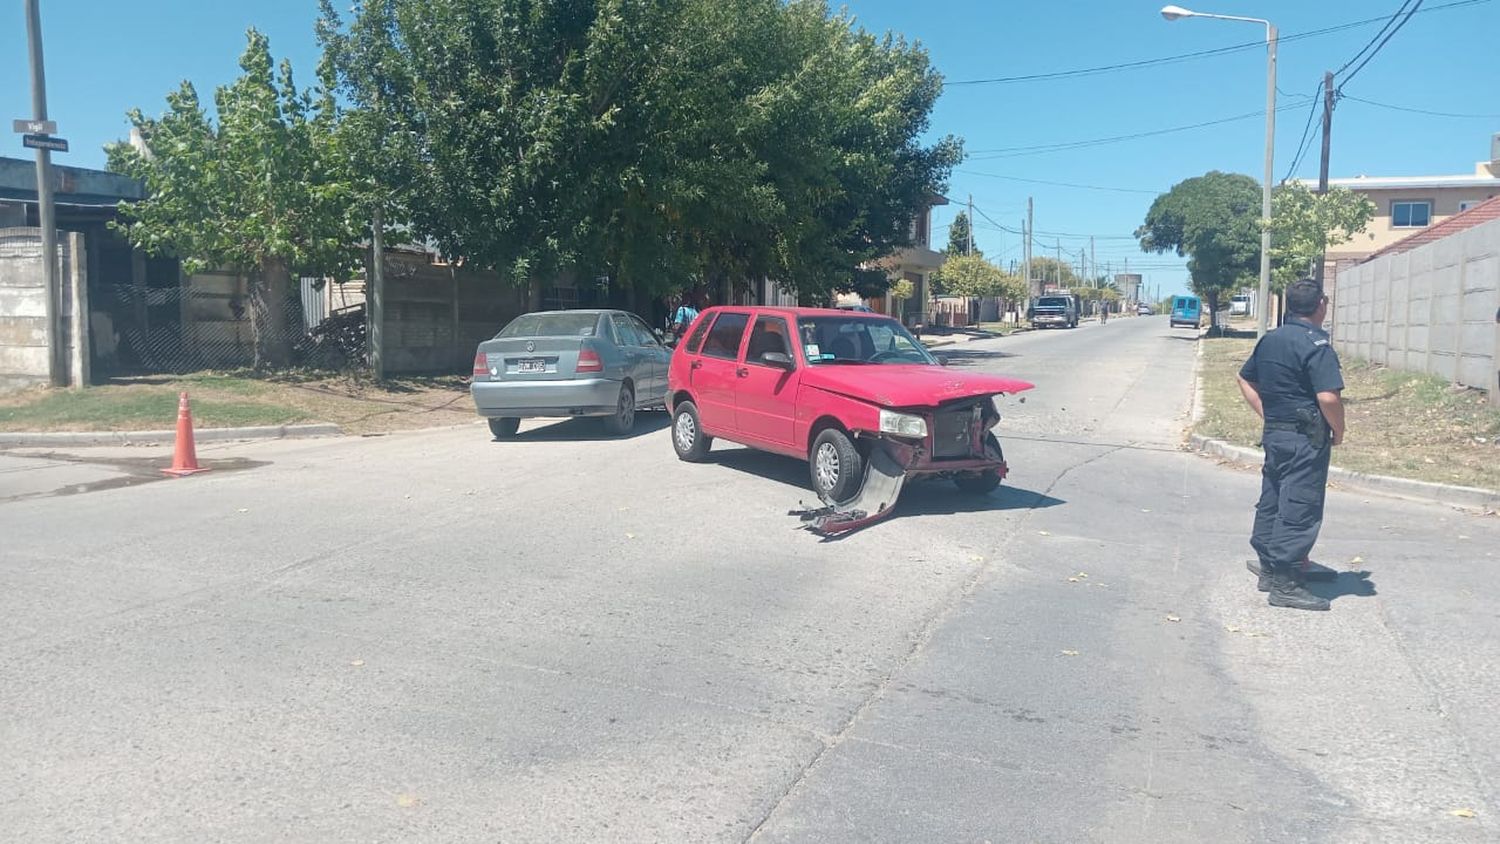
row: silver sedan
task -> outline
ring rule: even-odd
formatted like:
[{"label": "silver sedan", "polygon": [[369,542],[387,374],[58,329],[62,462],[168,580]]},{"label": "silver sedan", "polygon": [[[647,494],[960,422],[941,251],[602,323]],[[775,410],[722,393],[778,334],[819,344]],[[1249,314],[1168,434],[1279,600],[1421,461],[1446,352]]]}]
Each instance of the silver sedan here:
[{"label": "silver sedan", "polygon": [[568,310],[528,313],[513,320],[493,338],[480,344],[475,357],[471,390],[479,415],[487,418],[492,432],[497,438],[514,436],[522,418],[601,416],[607,431],[620,436],[633,430],[636,410],[665,405],[670,351],[642,319],[628,312],[615,310]]}]

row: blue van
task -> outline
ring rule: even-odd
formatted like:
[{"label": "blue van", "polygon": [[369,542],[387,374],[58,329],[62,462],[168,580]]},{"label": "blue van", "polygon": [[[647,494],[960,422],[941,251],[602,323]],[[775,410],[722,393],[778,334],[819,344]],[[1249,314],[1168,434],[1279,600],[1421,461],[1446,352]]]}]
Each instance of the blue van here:
[{"label": "blue van", "polygon": [[1173,300],[1170,316],[1170,326],[1174,328],[1180,326],[1196,328],[1200,327],[1201,315],[1201,300],[1195,296],[1176,296]]}]

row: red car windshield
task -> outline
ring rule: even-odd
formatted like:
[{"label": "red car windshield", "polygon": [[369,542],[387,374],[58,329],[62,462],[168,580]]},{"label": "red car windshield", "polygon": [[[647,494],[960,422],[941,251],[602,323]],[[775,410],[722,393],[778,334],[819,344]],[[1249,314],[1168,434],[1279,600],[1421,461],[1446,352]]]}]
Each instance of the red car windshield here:
[{"label": "red car windshield", "polygon": [[903,364],[936,365],[937,361],[900,323],[892,319],[821,316],[799,318],[799,330],[806,362],[810,365],[851,364]]}]

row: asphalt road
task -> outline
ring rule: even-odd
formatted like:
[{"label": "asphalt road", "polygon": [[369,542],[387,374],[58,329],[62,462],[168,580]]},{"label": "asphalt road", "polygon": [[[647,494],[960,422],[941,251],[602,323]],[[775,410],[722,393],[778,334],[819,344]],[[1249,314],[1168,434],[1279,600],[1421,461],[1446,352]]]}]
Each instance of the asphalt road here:
[{"label": "asphalt road", "polygon": [[1478,842],[1500,839],[1500,616],[1494,591],[1500,519],[1334,490],[1317,558],[1345,570],[1329,614],[1269,609],[1242,565],[1258,477],[1178,450],[1191,396],[1194,342],[1159,316],[968,344],[951,352],[953,364],[1035,380],[1024,404],[1011,398],[1000,432],[1013,472],[1001,490],[978,502],[937,483],[909,487],[897,517],[838,542],[819,542],[785,512],[810,497],[801,463],[722,445],[704,466],[675,461],[661,415],[647,415],[637,437],[603,441],[587,423],[529,424],[516,442],[491,443],[482,425],[373,438],[203,446],[216,471],[184,480],[154,480],[160,448],[0,454],[0,841],[1184,841]]}]

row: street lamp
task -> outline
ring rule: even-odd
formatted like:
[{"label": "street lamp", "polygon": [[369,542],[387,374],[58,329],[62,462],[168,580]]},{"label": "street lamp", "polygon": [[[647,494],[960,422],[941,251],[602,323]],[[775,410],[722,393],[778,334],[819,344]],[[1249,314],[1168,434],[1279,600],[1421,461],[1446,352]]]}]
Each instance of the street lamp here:
[{"label": "street lamp", "polygon": [[1276,65],[1278,30],[1270,21],[1264,19],[1196,12],[1172,4],[1161,9],[1161,16],[1169,22],[1191,17],[1208,18],[1264,24],[1266,29],[1267,57],[1267,78],[1265,142],[1260,273],[1258,297],[1258,321],[1257,336],[1264,336],[1268,327],[1270,278],[1270,231],[1274,144],[1276,81]]}]

